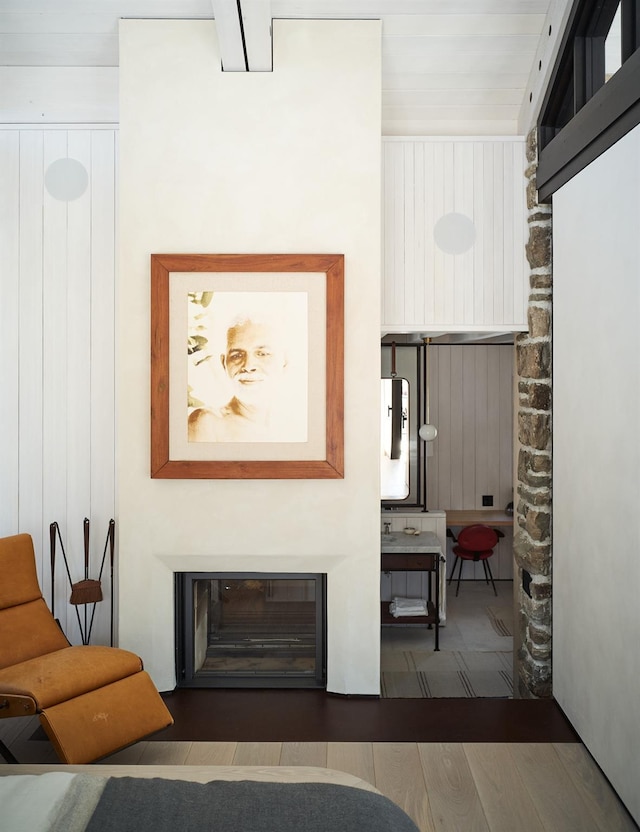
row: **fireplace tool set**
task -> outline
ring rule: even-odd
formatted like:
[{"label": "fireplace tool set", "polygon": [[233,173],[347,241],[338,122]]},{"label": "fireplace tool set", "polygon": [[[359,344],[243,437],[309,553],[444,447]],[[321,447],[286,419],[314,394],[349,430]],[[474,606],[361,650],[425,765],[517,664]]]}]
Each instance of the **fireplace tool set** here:
[{"label": "fireplace tool set", "polygon": [[[89,577],[90,548],[90,520],[84,517],[83,526],[84,552],[84,579],[73,582],[59,526],[56,521],[50,524],[51,605],[51,611],[55,619],[55,584],[56,542],[59,542],[71,592],[69,603],[75,607],[77,620],[83,645],[88,645],[91,637],[97,604],[103,600],[102,586],[101,582],[108,550],[110,563],[110,646],[114,645],[114,598],[113,587],[115,540],[115,521],[110,519],[98,579]],[[84,606],[84,616],[80,615],[79,606]],[[90,617],[88,606],[93,605]]]}]

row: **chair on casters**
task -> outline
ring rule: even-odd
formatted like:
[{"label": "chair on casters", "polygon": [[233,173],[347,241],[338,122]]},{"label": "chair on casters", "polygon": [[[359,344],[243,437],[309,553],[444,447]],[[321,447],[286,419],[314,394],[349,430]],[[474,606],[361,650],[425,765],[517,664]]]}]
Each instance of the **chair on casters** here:
[{"label": "chair on casters", "polygon": [[481,561],[484,569],[486,584],[491,580],[494,593],[497,597],[497,592],[488,560],[493,554],[494,548],[497,544],[500,537],[505,535],[500,531],[481,524],[476,524],[463,528],[459,533],[457,539],[452,532],[448,529],[446,534],[454,539],[455,544],[452,550],[456,557],[449,579],[448,584],[450,585],[454,577],[455,569],[459,564],[456,592],[457,597],[459,590],[463,564],[465,560],[476,561]]},{"label": "chair on casters", "polygon": [[[60,760],[65,763],[85,764],[112,753],[172,724],[173,719],[138,656],[121,648],[85,645],[71,646],[44,601],[38,581],[32,539],[27,533],[0,539],[0,719],[37,714]],[[10,762],[16,761],[4,744],[0,744],[0,753]]]}]

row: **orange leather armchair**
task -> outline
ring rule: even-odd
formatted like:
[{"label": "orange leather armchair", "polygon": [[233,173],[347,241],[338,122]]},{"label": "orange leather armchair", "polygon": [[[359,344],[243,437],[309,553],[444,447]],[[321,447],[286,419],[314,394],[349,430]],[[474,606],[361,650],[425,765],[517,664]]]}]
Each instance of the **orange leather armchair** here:
[{"label": "orange leather armchair", "polygon": [[43,599],[37,576],[32,539],[27,533],[0,539],[0,718],[37,714],[60,759],[65,763],[84,764],[105,756],[173,723],[173,719],[138,656],[120,648],[96,646],[70,646]]}]

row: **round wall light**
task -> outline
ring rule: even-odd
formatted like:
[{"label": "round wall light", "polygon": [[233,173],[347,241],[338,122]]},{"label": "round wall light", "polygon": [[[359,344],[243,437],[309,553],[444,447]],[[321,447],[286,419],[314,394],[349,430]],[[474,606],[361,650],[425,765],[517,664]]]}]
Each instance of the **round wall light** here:
[{"label": "round wall light", "polygon": [[461,254],[469,250],[474,244],[476,235],[475,226],[472,219],[466,215],[454,211],[441,216],[434,228],[434,238],[437,246],[443,251],[450,254]]},{"label": "round wall light", "polygon": [[432,441],[436,438],[438,433],[437,429],[434,425],[430,424],[423,424],[419,429],[418,433],[420,438],[424,441]]},{"label": "round wall light", "polygon": [[74,200],[83,195],[87,188],[89,179],[87,170],[80,162],[72,158],[60,158],[49,165],[45,174],[45,186],[49,194],[56,199],[67,202]]}]

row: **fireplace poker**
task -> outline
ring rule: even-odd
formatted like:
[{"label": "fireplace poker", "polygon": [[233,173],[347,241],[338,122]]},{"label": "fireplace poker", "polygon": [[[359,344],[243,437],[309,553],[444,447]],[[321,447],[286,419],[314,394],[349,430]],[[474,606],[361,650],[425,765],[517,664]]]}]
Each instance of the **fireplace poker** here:
[{"label": "fireplace poker", "polygon": [[[111,646],[113,646],[113,552],[114,546],[113,535],[115,523],[111,518],[109,525],[104,547],[100,570],[97,581],[100,586],[106,558],[107,546],[110,545],[111,553]],[[88,644],[91,637],[96,609],[96,603],[94,602],[87,639]],[[102,592],[98,600],[102,600]]]},{"label": "fireplace poker", "polygon": [[[52,550],[55,550],[55,541],[56,535],[59,540],[63,557],[65,567],[70,587],[73,587],[73,583],[68,564],[68,562],[60,530],[57,522],[50,523],[50,540],[52,544]],[[76,605],[76,615],[80,632],[82,635],[82,624],[78,610]],[[56,558],[52,553],[52,561]]]}]

